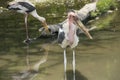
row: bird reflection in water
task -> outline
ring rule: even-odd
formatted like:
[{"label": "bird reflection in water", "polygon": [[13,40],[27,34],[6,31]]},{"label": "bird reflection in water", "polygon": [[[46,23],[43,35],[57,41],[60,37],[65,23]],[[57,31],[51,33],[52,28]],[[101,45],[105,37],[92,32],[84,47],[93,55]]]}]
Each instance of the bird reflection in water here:
[{"label": "bird reflection in water", "polygon": [[27,69],[19,72],[13,76],[12,75],[13,80],[33,80],[38,74],[40,65],[46,62],[47,59],[49,46],[47,48],[45,44],[44,46],[43,44],[42,49],[45,50],[44,54],[41,59],[32,66],[30,64],[29,51],[29,44],[27,44],[26,49],[27,53],[26,51],[27,55],[26,53],[26,59]]}]

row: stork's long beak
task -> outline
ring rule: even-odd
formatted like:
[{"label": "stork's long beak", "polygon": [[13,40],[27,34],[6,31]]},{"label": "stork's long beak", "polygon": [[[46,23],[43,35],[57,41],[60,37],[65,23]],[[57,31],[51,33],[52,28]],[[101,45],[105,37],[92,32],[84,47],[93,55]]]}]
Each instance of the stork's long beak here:
[{"label": "stork's long beak", "polygon": [[44,27],[46,32],[49,33],[50,32],[48,28],[48,26],[46,22],[47,21],[43,22],[43,27]]},{"label": "stork's long beak", "polygon": [[76,24],[79,26],[82,31],[84,31],[84,32],[86,35],[87,36],[91,39],[93,39],[88,30],[84,25],[79,19],[75,19]]}]

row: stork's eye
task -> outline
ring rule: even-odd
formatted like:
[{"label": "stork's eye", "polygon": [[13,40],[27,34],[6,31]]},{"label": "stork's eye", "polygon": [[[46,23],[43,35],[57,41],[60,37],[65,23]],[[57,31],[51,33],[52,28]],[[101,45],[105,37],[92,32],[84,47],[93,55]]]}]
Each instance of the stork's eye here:
[{"label": "stork's eye", "polygon": [[75,19],[77,18],[75,16],[71,16]]},{"label": "stork's eye", "polygon": [[78,20],[78,17],[76,16],[73,17],[75,18],[73,19]]}]

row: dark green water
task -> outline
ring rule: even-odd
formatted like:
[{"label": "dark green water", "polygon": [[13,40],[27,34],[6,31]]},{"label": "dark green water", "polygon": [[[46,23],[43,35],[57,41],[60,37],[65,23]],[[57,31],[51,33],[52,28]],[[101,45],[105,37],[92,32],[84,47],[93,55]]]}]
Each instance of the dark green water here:
[{"label": "dark green water", "polygon": [[[42,38],[39,40],[34,42],[29,45],[29,48],[27,48],[27,45],[22,42],[25,38],[25,32],[24,23],[23,19],[24,19],[22,14],[15,13],[10,11],[6,11],[2,13],[0,13],[0,80],[12,80],[12,76],[17,73],[19,72],[27,69],[26,58],[29,53],[29,61],[31,66],[33,65],[41,59],[44,55],[45,51],[49,51],[47,52],[49,53],[47,62],[41,65],[40,64],[39,72],[36,77],[35,76],[33,80],[63,80],[63,51],[59,46],[57,43],[51,45],[51,40],[52,42],[53,38]],[[109,26],[112,28],[102,29],[104,30],[95,31],[91,32],[94,39],[90,40],[83,35],[80,35],[80,41],[78,46],[76,49],[76,72],[77,79],[75,80],[119,80],[120,78],[119,73],[120,75],[120,69],[119,71],[120,65],[120,18],[119,14],[120,14],[119,10],[107,16],[108,17],[114,16],[112,20],[105,26]],[[29,33],[31,38],[38,36],[39,34],[38,30],[41,25],[37,20],[30,16],[28,21],[29,25]],[[67,56],[68,60],[68,64],[67,69],[68,77],[67,75],[68,80],[72,80],[71,76],[72,62],[72,52],[69,48],[67,51],[68,52]],[[60,22],[65,19],[63,16],[58,13],[55,14],[59,14],[55,17],[51,17],[53,16],[48,17],[48,22],[49,24],[53,24],[59,22]],[[103,22],[102,21],[107,17],[103,17],[99,20],[101,21],[97,21],[94,23],[96,26],[100,26],[96,24]],[[48,14],[46,10],[44,15],[42,16],[47,16],[47,13]],[[41,48],[45,48],[47,50],[45,50]]]}]

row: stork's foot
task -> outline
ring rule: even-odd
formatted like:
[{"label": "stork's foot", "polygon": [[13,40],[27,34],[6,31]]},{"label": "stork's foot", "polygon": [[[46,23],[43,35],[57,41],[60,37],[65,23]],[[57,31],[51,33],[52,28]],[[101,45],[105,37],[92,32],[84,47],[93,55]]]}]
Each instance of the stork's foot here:
[{"label": "stork's foot", "polygon": [[34,40],[29,38],[27,40],[26,38],[23,42],[27,44],[29,44]]}]

